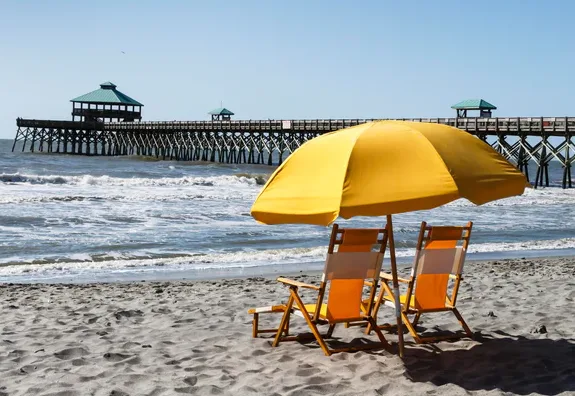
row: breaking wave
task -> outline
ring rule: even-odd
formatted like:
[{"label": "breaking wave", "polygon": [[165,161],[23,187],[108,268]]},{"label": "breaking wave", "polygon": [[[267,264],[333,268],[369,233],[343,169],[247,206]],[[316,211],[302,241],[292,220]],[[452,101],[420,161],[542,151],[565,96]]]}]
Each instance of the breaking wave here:
[{"label": "breaking wave", "polygon": [[[315,262],[320,263],[324,260],[326,252],[326,246],[316,247],[257,250],[208,253],[194,253],[144,254],[137,256],[116,253],[93,255],[73,255],[69,257],[48,257],[27,262],[17,257],[8,258],[0,262],[0,277],[8,277],[22,275],[33,277],[39,275],[83,274],[87,272],[96,273],[102,271],[109,272],[137,272],[155,270],[164,268],[176,271],[245,268],[261,267],[277,265],[281,265],[288,270],[290,265]],[[569,249],[575,249],[575,238],[565,238],[554,240],[542,240],[508,243],[496,243],[470,244],[469,254],[517,251],[527,251]],[[405,248],[397,250],[397,256],[401,258],[413,257],[416,249],[410,248]]]},{"label": "breaking wave", "polygon": [[3,172],[0,176],[0,182],[16,184],[20,183],[39,184],[72,185],[95,186],[126,186],[130,187],[147,186],[219,186],[242,185],[251,185],[253,186],[265,184],[266,179],[265,175],[242,173],[244,174],[201,177],[188,176],[173,178],[125,178],[113,177],[105,175],[101,176],[83,175],[79,176],[61,175],[38,175],[15,173],[9,174]]}]

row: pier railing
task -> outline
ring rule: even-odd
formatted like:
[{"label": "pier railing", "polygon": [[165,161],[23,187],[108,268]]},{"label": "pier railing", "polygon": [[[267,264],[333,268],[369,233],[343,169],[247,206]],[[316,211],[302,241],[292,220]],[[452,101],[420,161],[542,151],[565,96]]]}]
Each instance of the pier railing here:
[{"label": "pier railing", "polygon": [[[22,119],[17,119],[17,127],[50,128],[71,128],[116,131],[148,131],[152,130],[161,131],[236,131],[240,132],[259,131],[285,131],[328,132],[358,125],[364,123],[384,119],[321,119],[299,120],[242,120],[220,121],[158,121],[99,123]],[[505,133],[511,135],[518,135],[526,133],[541,134],[546,134],[550,136],[564,136],[568,134],[575,134],[575,117],[507,117],[503,118],[420,118],[398,119],[394,120],[436,123],[452,126],[473,133],[486,133],[490,134]]]}]

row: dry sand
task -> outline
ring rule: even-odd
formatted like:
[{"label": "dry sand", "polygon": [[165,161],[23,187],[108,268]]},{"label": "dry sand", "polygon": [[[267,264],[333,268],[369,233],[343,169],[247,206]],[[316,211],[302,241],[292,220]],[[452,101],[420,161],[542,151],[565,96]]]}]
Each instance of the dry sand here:
[{"label": "dry sand", "polygon": [[[405,361],[385,351],[346,353],[325,357],[316,344],[284,343],[273,349],[268,338],[251,339],[251,319],[246,309],[285,301],[288,291],[272,279],[260,278],[191,282],[67,285],[0,285],[0,395],[168,395],[191,394],[278,395],[376,395],[545,394],[575,394],[575,258],[552,258],[467,264],[458,305],[477,338],[424,346],[414,344],[408,334]],[[454,331],[459,327],[451,313],[423,316],[421,326],[431,331],[437,326]],[[342,341],[364,337],[360,328],[346,329],[341,325],[333,334]],[[392,320],[392,309],[382,308],[378,321]],[[294,317],[292,330],[305,329],[303,320]],[[297,276],[302,281],[317,281],[317,274]],[[280,315],[268,315],[264,320],[278,322]]]}]

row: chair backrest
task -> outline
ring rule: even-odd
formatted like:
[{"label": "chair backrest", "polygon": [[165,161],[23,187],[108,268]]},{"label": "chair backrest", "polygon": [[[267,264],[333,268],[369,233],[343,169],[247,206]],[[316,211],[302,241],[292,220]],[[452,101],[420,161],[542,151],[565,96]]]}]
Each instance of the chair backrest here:
[{"label": "chair backrest", "polygon": [[[331,321],[343,321],[350,318],[356,319],[361,316],[361,309],[364,280],[369,279],[375,281],[379,280],[379,275],[387,242],[387,230],[383,228],[362,229],[342,228],[334,224],[322,279],[322,288],[326,286],[327,282],[331,283],[327,300],[327,318]],[[318,310],[323,302],[318,300]]]},{"label": "chair backrest", "polygon": [[448,294],[448,287],[450,275],[454,275],[456,280],[453,292],[455,298],[459,284],[459,278],[463,270],[464,261],[470,238],[472,226],[471,221],[465,226],[458,227],[448,226],[428,226],[424,221],[421,227],[412,274],[415,278],[415,306],[419,309],[440,309],[446,306]]}]

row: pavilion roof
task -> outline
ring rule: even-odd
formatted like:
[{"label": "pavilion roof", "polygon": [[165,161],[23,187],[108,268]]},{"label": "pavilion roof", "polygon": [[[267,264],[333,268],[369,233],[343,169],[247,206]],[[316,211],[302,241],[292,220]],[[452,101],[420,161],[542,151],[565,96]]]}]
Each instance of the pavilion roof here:
[{"label": "pavilion roof", "polygon": [[116,85],[110,82],[106,82],[101,84],[100,85],[100,89],[87,93],[71,100],[71,102],[106,104],[120,104],[129,105],[142,106],[144,105],[119,91],[116,89]]},{"label": "pavilion roof", "polygon": [[494,105],[482,99],[469,99],[460,102],[450,107],[459,110],[493,110],[498,109]]},{"label": "pavilion roof", "polygon": [[213,115],[234,115],[234,113],[228,109],[226,108],[221,107],[213,110],[208,113],[208,114]]}]

